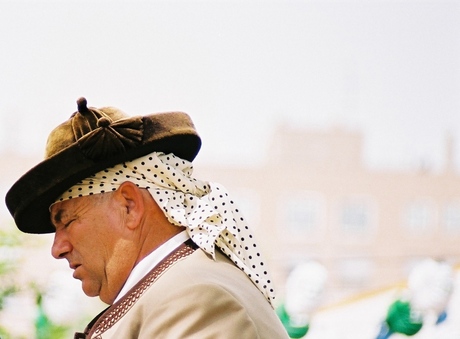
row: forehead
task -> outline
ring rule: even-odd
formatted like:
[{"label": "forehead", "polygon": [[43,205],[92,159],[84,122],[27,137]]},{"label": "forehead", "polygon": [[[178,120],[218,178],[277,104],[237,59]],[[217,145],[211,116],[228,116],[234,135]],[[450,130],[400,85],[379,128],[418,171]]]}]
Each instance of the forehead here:
[{"label": "forehead", "polygon": [[77,214],[80,210],[84,210],[86,206],[94,205],[95,200],[94,196],[81,196],[83,197],[78,197],[55,203],[55,204],[51,205],[50,210],[50,215],[52,223],[55,224],[60,222],[66,218],[70,217],[75,214]]}]

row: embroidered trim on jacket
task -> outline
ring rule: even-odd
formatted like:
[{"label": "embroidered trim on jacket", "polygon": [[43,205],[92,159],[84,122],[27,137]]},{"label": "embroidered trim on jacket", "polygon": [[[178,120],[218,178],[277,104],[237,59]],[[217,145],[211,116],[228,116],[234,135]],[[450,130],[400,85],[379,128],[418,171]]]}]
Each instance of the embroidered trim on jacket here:
[{"label": "embroidered trim on jacket", "polygon": [[188,241],[179,246],[177,249],[164,259],[154,268],[119,301],[106,310],[98,320],[93,328],[90,332],[89,338],[96,336],[96,338],[102,338],[101,334],[110,328],[126,314],[143,294],[158,278],[163,272],[175,263],[193,253],[197,247],[192,241],[188,240]]}]

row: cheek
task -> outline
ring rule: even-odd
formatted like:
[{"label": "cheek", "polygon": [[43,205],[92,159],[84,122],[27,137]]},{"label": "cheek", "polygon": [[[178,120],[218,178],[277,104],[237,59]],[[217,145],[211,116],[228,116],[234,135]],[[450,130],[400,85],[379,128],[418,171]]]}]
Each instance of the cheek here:
[{"label": "cheek", "polygon": [[103,265],[109,251],[110,237],[111,236],[110,232],[102,232],[102,229],[95,224],[79,223],[75,229],[76,231],[71,234],[74,251],[74,255],[78,255],[83,262],[89,268],[91,267],[93,271],[96,266],[101,266]]},{"label": "cheek", "polygon": [[121,236],[118,225],[119,223],[119,217],[114,213],[110,213],[106,215],[87,215],[83,221],[79,224],[79,234],[75,236],[75,247],[82,257],[92,268],[96,272],[104,270],[104,274],[114,266],[113,261],[122,260],[124,252],[119,250],[119,244]]},{"label": "cheek", "polygon": [[82,236],[86,237],[85,238],[86,242],[90,243],[94,246],[104,247],[108,243],[116,236],[116,228],[113,226],[116,225],[117,219],[110,211],[106,214],[94,214],[86,216],[84,220],[82,220],[81,227]]}]

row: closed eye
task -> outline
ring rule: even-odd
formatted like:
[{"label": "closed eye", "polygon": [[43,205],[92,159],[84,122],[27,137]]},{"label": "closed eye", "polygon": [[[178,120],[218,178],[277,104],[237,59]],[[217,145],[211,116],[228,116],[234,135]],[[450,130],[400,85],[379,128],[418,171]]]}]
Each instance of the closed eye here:
[{"label": "closed eye", "polygon": [[77,219],[71,219],[71,220],[64,224],[64,228],[65,228],[69,227],[71,223],[75,221]]}]

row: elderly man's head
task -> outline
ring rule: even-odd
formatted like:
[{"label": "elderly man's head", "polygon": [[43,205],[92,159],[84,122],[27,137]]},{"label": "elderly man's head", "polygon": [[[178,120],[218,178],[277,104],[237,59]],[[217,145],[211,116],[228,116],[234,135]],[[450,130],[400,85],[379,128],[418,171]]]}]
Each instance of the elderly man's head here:
[{"label": "elderly man's head", "polygon": [[[56,233],[52,253],[57,258],[66,258],[74,271],[74,277],[82,281],[85,293],[92,296],[100,295],[101,299],[108,303],[113,301],[134,266],[159,244],[180,231],[180,227],[171,225],[148,192],[124,178],[113,178],[105,191],[104,175],[99,178],[98,191],[93,190],[93,185],[82,183],[85,179],[108,168],[156,152],[172,153],[189,161],[193,160],[200,149],[201,141],[189,116],[181,112],[160,113],[131,117],[113,107],[94,108],[88,107],[85,97],[77,100],[78,110],[49,134],[44,160],[26,173],[12,186],[6,196],[6,203],[19,229],[27,233]],[[74,194],[69,192],[79,182]]]},{"label": "elderly man's head", "polygon": [[105,302],[111,304],[122,287],[133,267],[143,258],[167,239],[181,231],[178,227],[171,225],[161,210],[147,191],[130,182],[123,182],[116,191],[74,198],[53,204],[50,209],[52,222],[56,229],[52,252],[53,256],[58,259],[67,259],[70,267],[74,270],[74,278],[81,280],[84,292],[89,296],[98,296]]}]

